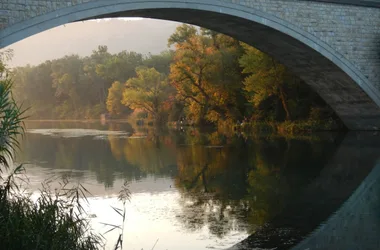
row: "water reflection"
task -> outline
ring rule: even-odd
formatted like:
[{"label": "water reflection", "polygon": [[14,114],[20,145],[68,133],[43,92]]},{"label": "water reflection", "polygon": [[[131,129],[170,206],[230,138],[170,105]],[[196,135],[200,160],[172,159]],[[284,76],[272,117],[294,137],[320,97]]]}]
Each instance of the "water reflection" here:
[{"label": "water reflection", "polygon": [[[320,181],[328,164],[339,153],[338,149],[344,137],[338,134],[322,134],[317,136],[300,138],[282,138],[278,137],[237,134],[225,134],[218,132],[202,133],[195,129],[158,131],[154,129],[136,128],[128,124],[95,124],[79,123],[52,124],[31,123],[27,124],[30,131],[23,143],[21,152],[17,159],[22,162],[29,162],[33,164],[28,166],[41,180],[46,177],[42,174],[56,169],[60,173],[74,170],[75,178],[90,183],[98,188],[102,185],[109,191],[117,193],[124,179],[131,181],[132,197],[139,192],[146,194],[157,192],[171,198],[164,204],[161,216],[169,220],[171,224],[160,229],[170,233],[169,227],[181,226],[181,237],[185,240],[187,234],[197,234],[199,239],[192,239],[187,250],[196,245],[200,249],[206,249],[211,243],[197,245],[201,241],[201,236],[227,240],[218,247],[225,248],[238,243],[237,238],[252,234],[248,240],[252,247],[272,248],[282,244],[288,247],[298,242],[339,206],[353,190],[344,193],[334,204],[319,212],[309,206],[321,208],[314,202],[327,194],[314,186],[322,183],[326,185],[327,181]],[[307,223],[302,220],[311,215],[306,209],[321,214]],[[149,231],[152,222],[147,221],[144,230]],[[172,244],[168,241],[162,249],[171,249]],[[69,133],[68,128],[93,129],[91,130],[73,130]],[[141,190],[137,188],[142,182],[146,188]],[[99,192],[97,197],[104,197],[103,193]],[[211,247],[217,247],[215,239]],[[268,239],[275,243],[268,244]]]}]

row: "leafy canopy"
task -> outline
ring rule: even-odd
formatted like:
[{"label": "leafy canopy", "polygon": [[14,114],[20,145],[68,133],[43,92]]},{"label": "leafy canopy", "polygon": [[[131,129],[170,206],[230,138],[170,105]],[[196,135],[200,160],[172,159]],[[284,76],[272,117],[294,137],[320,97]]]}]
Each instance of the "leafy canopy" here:
[{"label": "leafy canopy", "polygon": [[137,77],[131,78],[127,81],[125,85],[125,89],[123,93],[122,103],[127,106],[133,109],[142,109],[146,111],[151,114],[154,118],[158,119],[163,106],[168,99],[171,89],[168,83],[167,77],[153,68],[140,67],[136,69],[136,73]]}]

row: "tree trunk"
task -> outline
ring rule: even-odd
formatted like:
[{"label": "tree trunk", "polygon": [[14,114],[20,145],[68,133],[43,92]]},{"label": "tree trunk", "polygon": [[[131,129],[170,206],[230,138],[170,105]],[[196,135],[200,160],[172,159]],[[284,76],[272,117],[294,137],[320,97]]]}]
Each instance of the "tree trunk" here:
[{"label": "tree trunk", "polygon": [[285,92],[282,86],[279,86],[279,90],[280,98],[282,105],[286,114],[286,119],[287,121],[291,121],[291,115],[287,102],[285,95]]},{"label": "tree trunk", "polygon": [[153,102],[153,108],[152,106],[153,111],[154,121],[155,125],[161,125],[161,118],[159,110],[159,106],[158,101],[156,98]]},{"label": "tree trunk", "polygon": [[201,107],[201,111],[199,115],[198,125],[201,126],[203,126],[207,124],[205,116],[207,115],[209,108],[209,99],[207,96],[206,99],[205,104]]},{"label": "tree trunk", "polygon": [[283,107],[286,113],[286,120],[291,120],[291,116],[287,103],[285,93],[285,91],[282,84],[280,79],[279,78],[277,74],[277,68],[276,63],[272,57],[273,68],[274,66],[275,72],[275,78],[277,79],[278,83],[278,88],[279,94],[282,104]]}]

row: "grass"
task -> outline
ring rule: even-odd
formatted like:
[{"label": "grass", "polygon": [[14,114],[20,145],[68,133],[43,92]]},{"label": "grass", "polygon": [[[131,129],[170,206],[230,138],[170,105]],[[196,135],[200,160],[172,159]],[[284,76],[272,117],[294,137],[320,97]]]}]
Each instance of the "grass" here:
[{"label": "grass", "polygon": [[114,250],[123,249],[123,243],[124,233],[126,214],[126,202],[131,200],[130,199],[131,195],[130,191],[128,187],[128,182],[126,181],[123,186],[121,191],[119,193],[118,200],[122,201],[123,207],[122,209],[111,206],[114,211],[120,216],[122,220],[122,224],[121,225],[117,225],[106,223],[101,223],[104,225],[110,227],[110,229],[106,232],[104,233],[106,234],[116,229],[119,230],[119,234]]},{"label": "grass", "polygon": [[79,184],[72,186],[66,178],[61,179],[59,188],[52,191],[49,185],[52,180],[45,182],[37,199],[33,199],[32,195],[25,190],[23,184],[27,183],[24,166],[20,165],[13,168],[13,156],[19,145],[17,138],[24,134],[23,117],[24,112],[21,107],[16,104],[11,93],[12,82],[0,70],[0,232],[1,249],[16,250],[22,249],[83,250],[98,249],[102,247],[102,238],[91,231],[90,225],[82,205],[86,200],[87,190]]}]

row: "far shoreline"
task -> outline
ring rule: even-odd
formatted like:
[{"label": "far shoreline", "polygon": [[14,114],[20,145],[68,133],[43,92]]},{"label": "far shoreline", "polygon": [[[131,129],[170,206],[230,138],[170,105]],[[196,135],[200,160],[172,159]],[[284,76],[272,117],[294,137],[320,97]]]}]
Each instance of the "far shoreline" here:
[{"label": "far shoreline", "polygon": [[[56,119],[58,120],[50,119],[29,119],[24,121],[25,122],[76,122],[89,123],[93,123],[97,122],[101,123],[102,121],[98,119],[84,119],[80,120],[76,119]],[[131,122],[126,119],[113,119],[111,120],[107,120],[104,122]]]}]

